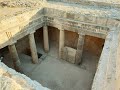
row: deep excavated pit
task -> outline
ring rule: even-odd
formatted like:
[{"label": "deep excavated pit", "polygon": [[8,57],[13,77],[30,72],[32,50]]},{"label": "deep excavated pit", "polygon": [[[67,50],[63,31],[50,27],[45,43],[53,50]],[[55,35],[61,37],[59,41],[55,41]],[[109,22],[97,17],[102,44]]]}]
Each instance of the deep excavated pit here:
[{"label": "deep excavated pit", "polygon": [[[119,88],[119,82],[120,82],[119,78],[120,74],[119,69],[120,69],[119,64],[120,49],[119,48],[120,35],[119,31],[120,27],[120,14],[119,10],[120,6],[118,0],[116,0],[112,3],[108,0],[100,2],[97,0],[89,0],[85,1],[81,0],[46,0],[17,0],[6,0],[6,2],[3,0],[0,3],[0,49],[3,48],[3,50],[0,50],[3,53],[0,53],[1,59],[3,58],[2,62],[3,62],[10,67],[18,71],[21,66],[21,70],[23,70],[24,74],[28,76],[32,79],[36,80],[42,84],[42,85],[47,87],[53,90],[109,90],[115,90]],[[2,79],[6,76],[11,79],[15,80],[8,74],[4,73],[3,75],[1,71]],[[29,82],[33,84],[38,85],[34,82]],[[41,54],[39,57],[38,53]],[[9,73],[12,71],[10,69]],[[21,85],[21,81],[19,84]],[[2,87],[5,85],[1,85]]]},{"label": "deep excavated pit", "polygon": [[[100,55],[101,55],[102,50],[104,43],[104,39],[99,38],[91,36],[85,36],[83,52],[82,57],[82,62],[78,65],[72,64],[69,62],[65,60],[59,59],[59,35],[60,31],[56,28],[52,27],[49,27],[48,33],[49,37],[50,51],[47,53],[44,52],[43,41],[43,28],[38,29],[35,34],[35,39],[37,48],[37,52],[40,53],[39,63],[37,64],[32,64],[31,60],[32,60],[31,54],[28,42],[29,42],[28,37],[29,36],[23,37],[25,38],[20,39],[16,45],[17,50],[22,64],[22,68],[24,72],[24,74],[37,81],[41,83],[42,85],[47,87],[53,90],[90,90],[97,67]],[[77,33],[65,30],[65,45],[74,49],[77,49],[77,45],[79,36]],[[9,57],[10,57],[9,53],[7,49],[5,49],[0,52],[7,52],[4,54],[4,58],[3,62],[10,67],[13,68],[12,61]]]}]

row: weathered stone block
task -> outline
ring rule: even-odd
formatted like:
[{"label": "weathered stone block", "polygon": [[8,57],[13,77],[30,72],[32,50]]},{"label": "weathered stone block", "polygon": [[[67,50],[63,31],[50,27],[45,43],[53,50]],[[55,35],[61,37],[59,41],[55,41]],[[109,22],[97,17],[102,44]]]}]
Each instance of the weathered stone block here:
[{"label": "weathered stone block", "polygon": [[66,16],[66,18],[70,19],[74,19],[75,15],[72,13],[67,13]]},{"label": "weathered stone block", "polygon": [[84,22],[91,23],[95,23],[96,25],[96,17],[90,16],[86,16],[88,15],[84,16]]},{"label": "weathered stone block", "polygon": [[78,21],[84,21],[84,16],[80,14],[75,14],[75,15],[74,19]]},{"label": "weathered stone block", "polygon": [[83,51],[81,50],[77,50],[76,52],[75,59],[75,63],[78,64],[81,62],[82,56]]},{"label": "weathered stone block", "polygon": [[105,18],[99,18],[101,17],[97,18],[97,24],[100,25],[106,26],[107,24],[107,19]]},{"label": "weathered stone block", "polygon": [[117,27],[119,25],[120,21],[120,20],[116,19],[118,20],[114,19],[108,19],[107,24],[108,27]]},{"label": "weathered stone block", "polygon": [[62,59],[66,60],[67,61],[74,64],[75,62],[76,49],[70,48],[72,47],[64,47],[62,53]]}]

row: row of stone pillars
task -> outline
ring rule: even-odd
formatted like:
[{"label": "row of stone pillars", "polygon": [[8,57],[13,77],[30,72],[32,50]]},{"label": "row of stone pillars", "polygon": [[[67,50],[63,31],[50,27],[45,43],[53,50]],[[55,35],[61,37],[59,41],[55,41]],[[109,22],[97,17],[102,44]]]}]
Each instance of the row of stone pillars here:
[{"label": "row of stone pillars", "polygon": [[[83,50],[84,43],[85,35],[81,34],[79,34],[78,42],[77,47],[75,59],[75,64],[77,64],[81,63]],[[60,33],[59,42],[59,58],[63,57],[62,56],[62,49],[64,48],[65,34],[64,30],[62,29],[60,29]],[[72,38],[72,37],[71,36],[71,38]]]},{"label": "row of stone pillars", "polygon": [[[20,59],[19,58],[15,45],[15,43],[12,44],[8,46],[8,47],[11,57],[13,61],[14,69],[19,72],[22,72]],[[35,40],[34,35],[35,32],[31,32],[28,36],[29,40],[30,50],[31,50],[32,62],[35,64],[39,62],[37,52]],[[48,29],[46,25],[43,27],[43,34],[44,44],[44,48],[45,52],[48,52],[49,51],[49,47],[48,34]]]},{"label": "row of stone pillars", "polygon": [[[19,57],[15,46],[15,43],[12,43],[14,44],[8,46],[10,52],[13,62],[15,70],[19,72],[21,71],[21,65]],[[30,51],[31,49],[32,62],[35,64],[39,62],[38,59],[37,51],[36,46],[34,35],[35,32],[31,32],[28,36],[29,37]],[[84,35],[80,34],[79,35],[79,36],[76,55],[75,59],[76,57],[76,61],[75,63],[77,64],[81,62],[82,53],[83,51],[84,39]],[[46,53],[49,51],[49,44],[48,31],[48,27],[45,25],[43,28],[43,37],[44,41],[43,39],[44,43],[44,49]],[[63,48],[64,48],[65,34],[64,30],[62,29],[60,29],[59,45],[59,58],[61,58],[62,47]]]}]

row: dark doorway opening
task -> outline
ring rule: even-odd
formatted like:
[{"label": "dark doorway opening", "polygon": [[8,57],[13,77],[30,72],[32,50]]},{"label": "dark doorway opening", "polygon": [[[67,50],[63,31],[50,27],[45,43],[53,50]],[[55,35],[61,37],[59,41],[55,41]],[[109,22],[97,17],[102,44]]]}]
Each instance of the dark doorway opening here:
[{"label": "dark doorway opening", "polygon": [[[30,49],[26,49],[26,50],[25,54],[29,56],[31,56],[31,52]],[[43,55],[41,53],[37,52],[38,58],[39,58]]]}]

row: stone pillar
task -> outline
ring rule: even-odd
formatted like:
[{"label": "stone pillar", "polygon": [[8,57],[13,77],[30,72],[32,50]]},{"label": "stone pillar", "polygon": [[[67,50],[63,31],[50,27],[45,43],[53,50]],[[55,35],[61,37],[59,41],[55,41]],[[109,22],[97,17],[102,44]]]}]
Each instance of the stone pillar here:
[{"label": "stone pillar", "polygon": [[44,49],[46,53],[49,51],[49,44],[48,31],[48,27],[45,25],[44,24],[43,31],[43,39],[44,45]]},{"label": "stone pillar", "polygon": [[82,56],[84,43],[85,35],[79,34],[78,42],[77,46],[76,57],[75,55],[76,60],[75,58],[75,64],[77,64],[81,63]]},{"label": "stone pillar", "polygon": [[59,42],[59,58],[61,58],[62,54],[62,50],[64,47],[64,41],[65,35],[64,34],[64,30],[61,29],[60,31]]},{"label": "stone pillar", "polygon": [[22,71],[21,67],[21,63],[16,49],[15,44],[11,44],[13,45],[9,45],[8,47],[11,57],[13,61],[14,68],[16,71],[21,72]]},{"label": "stone pillar", "polygon": [[38,58],[36,46],[34,36],[34,32],[33,32],[29,34],[29,41],[31,53],[32,59],[32,61],[34,64],[38,63]]}]

